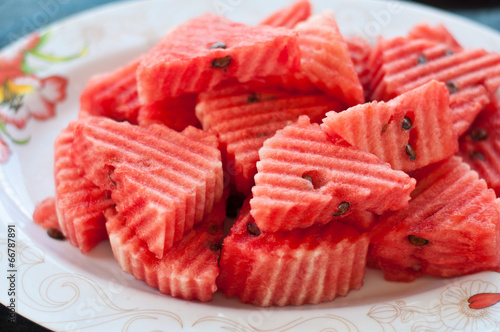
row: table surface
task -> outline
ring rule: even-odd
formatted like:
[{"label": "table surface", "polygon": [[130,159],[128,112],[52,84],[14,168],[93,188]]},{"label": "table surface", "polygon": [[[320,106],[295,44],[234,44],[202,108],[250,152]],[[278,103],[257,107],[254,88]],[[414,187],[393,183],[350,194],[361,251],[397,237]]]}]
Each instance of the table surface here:
[{"label": "table surface", "polygon": [[[24,35],[41,28],[51,23],[66,17],[91,8],[105,4],[125,0],[41,0],[0,0],[0,49],[13,42]],[[457,0],[423,0],[418,2],[420,2],[447,10],[489,26],[500,31],[500,2],[496,0],[461,1]],[[0,331],[49,331],[18,315],[16,325],[7,322],[8,311],[4,306],[0,306]]]}]

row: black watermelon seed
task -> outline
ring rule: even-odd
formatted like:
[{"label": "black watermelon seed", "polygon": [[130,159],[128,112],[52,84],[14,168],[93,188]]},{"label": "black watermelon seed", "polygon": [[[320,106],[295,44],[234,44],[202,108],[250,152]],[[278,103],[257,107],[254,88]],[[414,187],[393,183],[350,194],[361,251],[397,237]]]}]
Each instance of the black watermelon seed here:
[{"label": "black watermelon seed", "polygon": [[425,55],[421,54],[421,56],[420,54],[417,60],[417,64],[419,65],[426,64],[428,61]]},{"label": "black watermelon seed", "polygon": [[261,232],[257,225],[253,222],[249,222],[247,225],[247,230],[251,235],[255,236],[259,236],[261,233]]},{"label": "black watermelon seed", "polygon": [[252,93],[248,96],[247,101],[247,103],[250,104],[254,103],[259,102],[259,100],[256,94],[257,93]]},{"label": "black watermelon seed", "polygon": [[338,207],[338,211],[332,216],[336,217],[340,216],[344,214],[349,210],[350,206],[351,205],[347,202],[341,202]]},{"label": "black watermelon seed", "polygon": [[452,81],[449,81],[445,83],[445,84],[448,89],[450,94],[458,93],[459,89],[456,84]]},{"label": "black watermelon seed", "polygon": [[402,128],[406,130],[407,130],[411,129],[412,125],[412,122],[410,118],[406,116],[403,119],[402,124]]},{"label": "black watermelon seed", "polygon": [[481,141],[486,140],[488,136],[488,132],[486,130],[479,128],[474,130],[473,130],[471,134],[471,138],[475,141]]},{"label": "black watermelon seed", "polygon": [[454,52],[451,50],[446,50],[445,53],[445,55],[449,56],[454,55]]},{"label": "black watermelon seed", "polygon": [[381,134],[383,134],[387,131],[388,127],[388,124],[384,124],[383,128],[382,126]]},{"label": "black watermelon seed", "polygon": [[224,57],[215,59],[212,62],[212,67],[217,68],[221,68],[221,69],[225,68],[229,65],[231,61],[231,57],[229,55]]},{"label": "black watermelon seed", "polygon": [[301,177],[304,179],[308,181],[312,184],[314,185],[312,177],[306,174],[305,174]]},{"label": "black watermelon seed", "polygon": [[226,49],[227,46],[226,45],[224,42],[217,42],[213,44],[208,48],[211,49]]},{"label": "black watermelon seed", "polygon": [[409,242],[414,245],[417,246],[423,246],[429,244],[429,240],[427,240],[423,238],[413,235],[409,235],[408,238]]},{"label": "black watermelon seed", "polygon": [[54,228],[49,228],[47,231],[47,233],[51,238],[59,240],[64,240],[65,238],[64,234],[58,229]]},{"label": "black watermelon seed", "polygon": [[485,156],[480,152],[476,151],[471,151],[469,154],[469,158],[472,160],[479,160],[483,161],[485,160]]},{"label": "black watermelon seed", "polygon": [[108,173],[108,178],[115,187],[116,187],[116,182],[111,179],[111,173]]},{"label": "black watermelon seed", "polygon": [[413,161],[416,160],[416,152],[414,148],[409,144],[407,144],[405,148],[406,154],[408,155],[409,159]]}]

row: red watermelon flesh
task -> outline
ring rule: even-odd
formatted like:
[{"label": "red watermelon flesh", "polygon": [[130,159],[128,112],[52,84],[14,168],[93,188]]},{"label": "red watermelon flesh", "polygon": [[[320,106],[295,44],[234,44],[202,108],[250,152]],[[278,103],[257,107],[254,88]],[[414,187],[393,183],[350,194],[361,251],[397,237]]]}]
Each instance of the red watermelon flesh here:
[{"label": "red watermelon flesh", "polygon": [[361,235],[353,228],[334,221],[324,226],[318,226],[287,232],[265,233],[258,228],[249,212],[248,199],[243,207],[239,217],[228,235],[224,240],[220,263],[220,274],[217,280],[217,285],[227,297],[237,296],[242,302],[262,306],[276,306],[314,304],[330,301],[339,296],[344,296],[351,290],[360,288],[363,282],[368,244],[368,234]]},{"label": "red watermelon flesh", "polygon": [[271,138],[267,140],[259,151],[260,160],[257,164],[258,173],[254,176],[256,185],[252,188],[253,197],[250,202],[252,215],[260,229],[269,232],[293,229],[325,224],[335,216],[349,215],[353,211],[369,211],[379,214],[387,210],[397,210],[407,206],[415,181],[403,172],[392,170],[389,165],[380,161],[376,156],[358,149],[339,138],[330,138],[320,128],[318,124],[311,124],[307,116],[301,116],[296,124],[290,125],[279,131]]},{"label": "red watermelon flesh", "polygon": [[137,118],[140,106],[137,89],[136,72],[142,58],[140,58],[128,64],[109,73],[102,74],[95,76],[90,79],[80,97],[80,118],[91,115],[108,117],[118,121],[128,121],[132,123],[137,123]]},{"label": "red watermelon flesh", "polygon": [[412,28],[408,34],[408,39],[422,39],[434,41],[440,44],[443,44],[447,46],[449,51],[455,53],[463,50],[462,46],[458,42],[448,29],[444,25],[440,24],[435,26],[431,26],[425,23],[416,25]]},{"label": "red watermelon flesh", "polygon": [[56,193],[56,207],[60,228],[65,236],[69,239],[71,244],[79,248],[82,253],[87,253],[100,242],[107,239],[103,211],[113,203],[109,196],[109,192],[101,189],[85,178],[85,169],[76,165],[71,155],[71,151],[74,140],[74,131],[76,126],[76,122],[72,122],[67,128],[62,131],[56,139],[54,145],[54,161]]},{"label": "red watermelon flesh", "polygon": [[338,222],[354,227],[358,232],[363,233],[368,232],[377,224],[378,218],[376,214],[366,211],[355,211],[343,218],[338,218]]},{"label": "red watermelon flesh", "polygon": [[479,176],[485,180],[489,188],[493,189],[498,197],[500,194],[500,108],[493,111],[486,110],[481,112],[469,129],[460,139],[460,150],[459,155],[462,156],[463,160],[469,164],[472,169],[478,172]]},{"label": "red watermelon flesh", "polygon": [[439,277],[453,277],[497,268],[500,263],[500,235],[499,204],[493,191],[487,188],[486,183],[458,157],[453,157],[445,161],[431,165],[412,174],[418,181],[408,208],[397,212],[384,214],[379,219],[378,223],[371,232],[371,244],[370,255],[376,266],[383,269],[387,280],[410,281],[423,274]]},{"label": "red watermelon flesh", "polygon": [[[242,83],[260,77],[285,74],[290,71],[298,70],[300,57],[296,33],[284,28],[275,28],[264,26],[252,27],[230,21],[224,18],[210,14],[206,14],[197,18],[192,19],[178,26],[169,32],[144,58],[137,71],[138,86],[140,101],[144,104],[150,104],[156,101],[178,96],[187,93],[194,93],[209,90],[226,79],[235,78]],[[215,43],[219,43],[219,47],[214,47]]]},{"label": "red watermelon flesh", "polygon": [[148,250],[147,244],[136,235],[133,229],[129,227],[126,218],[112,207],[105,211],[105,215],[107,220],[106,225],[114,255],[123,271],[132,274],[136,279],[145,281],[149,286],[157,288],[162,293],[187,300],[197,299],[204,302],[212,300],[212,294],[217,290],[216,279],[219,272],[218,263],[223,233],[222,226],[225,216],[225,199],[221,199],[219,203],[215,204],[212,212],[205,217],[202,223],[184,235],[182,239],[164,252],[161,259]]},{"label": "red watermelon flesh", "polygon": [[435,81],[431,81],[388,102],[373,102],[353,107],[341,113],[329,112],[323,121],[322,129],[330,135],[339,135],[354,146],[378,156],[382,161],[387,162],[395,169],[402,170],[408,172],[445,159],[457,152],[457,137],[452,125],[452,116],[449,106],[449,93],[444,84]]},{"label": "red watermelon flesh", "polygon": [[56,229],[60,230],[60,227],[57,215],[56,204],[55,197],[49,197],[44,200],[36,205],[35,210],[33,214],[33,221],[41,226],[46,230],[51,229]]},{"label": "red watermelon flesh", "polygon": [[170,98],[147,105],[144,105],[140,107],[137,120],[139,126],[146,127],[152,124],[162,124],[177,131],[181,131],[190,126],[201,128],[201,126],[195,114],[195,110],[197,95],[195,94],[187,94],[174,98]]},{"label": "red watermelon flesh", "polygon": [[310,17],[311,13],[311,3],[307,0],[300,0],[289,6],[279,10],[273,13],[264,19],[259,25],[264,25],[276,27],[283,27],[291,29],[298,23],[306,20]]},{"label": "red watermelon flesh", "polygon": [[301,115],[307,115],[317,122],[330,110],[342,110],[342,105],[330,97],[322,94],[298,95],[273,89],[265,88],[265,83],[252,82],[247,84],[217,88],[212,91],[200,94],[198,103],[196,107],[196,113],[205,130],[213,131],[218,135],[225,158],[226,167],[237,190],[244,194],[249,194],[257,171],[258,152],[265,140],[272,136],[278,130],[295,121]]},{"label": "red watermelon flesh", "polygon": [[300,51],[302,55],[300,62],[301,72],[315,85],[321,90],[330,95],[333,96],[351,106],[364,102],[363,89],[358,77],[349,53],[348,47],[339,31],[338,27],[334,18],[333,13],[326,11],[322,13],[311,17],[306,21],[298,24],[294,29],[299,32],[299,40]]},{"label": "red watermelon flesh", "polygon": [[127,218],[128,226],[134,229],[138,237],[147,243],[149,249],[160,258],[165,248],[169,248],[204,217],[221,198],[223,186],[222,169],[220,153],[217,147],[217,139],[212,135],[191,127],[179,133],[165,126],[154,125],[144,128],[103,118],[90,118],[78,121],[75,131],[75,140],[72,146],[72,153],[76,164],[85,166],[87,178],[104,190],[109,190],[118,212]]},{"label": "red watermelon flesh", "polygon": [[350,38],[346,38],[345,41],[348,47],[350,57],[352,61],[360,82],[363,87],[365,99],[369,97],[370,74],[370,70],[368,64],[370,56],[372,49],[371,45],[365,40],[361,38],[357,37],[352,37]]}]

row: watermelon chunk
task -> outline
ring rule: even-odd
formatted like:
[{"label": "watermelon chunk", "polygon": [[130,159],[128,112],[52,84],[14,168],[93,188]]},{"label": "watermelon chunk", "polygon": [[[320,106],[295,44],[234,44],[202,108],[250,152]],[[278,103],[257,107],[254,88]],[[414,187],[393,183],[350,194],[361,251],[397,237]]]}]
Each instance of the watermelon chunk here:
[{"label": "watermelon chunk", "polygon": [[361,38],[357,37],[353,37],[349,38],[346,38],[345,41],[348,47],[350,57],[353,63],[356,72],[360,82],[363,88],[365,100],[369,97],[370,93],[369,91],[370,87],[370,78],[371,78],[369,66],[369,60],[372,49],[371,45],[365,40]]},{"label": "watermelon chunk", "polygon": [[217,290],[216,281],[219,272],[218,263],[223,233],[222,226],[225,216],[225,199],[221,199],[219,203],[215,204],[212,212],[205,217],[203,222],[190,231],[178,242],[164,252],[161,259],[147,249],[147,244],[138,237],[131,228],[127,227],[128,222],[124,216],[117,212],[113,206],[104,212],[107,220],[106,226],[114,255],[123,271],[132,274],[136,279],[145,281],[149,286],[157,288],[162,293],[187,300],[197,299],[204,302],[212,300],[212,294]]},{"label": "watermelon chunk", "polygon": [[35,210],[33,214],[33,218],[34,222],[42,227],[46,230],[51,229],[56,229],[60,230],[60,227],[57,215],[56,204],[55,197],[49,197],[44,200],[36,205]]},{"label": "watermelon chunk", "polygon": [[379,214],[387,210],[397,210],[407,206],[415,181],[403,172],[392,170],[389,164],[381,162],[376,156],[358,149],[339,138],[329,138],[320,128],[318,124],[311,124],[307,116],[301,116],[296,124],[290,125],[279,131],[271,138],[267,140],[259,151],[260,160],[257,164],[258,172],[255,177],[255,185],[252,189],[253,197],[250,203],[252,216],[261,230],[268,232],[272,232],[325,224],[335,217],[346,216],[354,211],[369,211]]},{"label": "watermelon chunk", "polygon": [[206,215],[221,198],[223,186],[221,158],[216,137],[190,126],[180,133],[161,125],[152,125],[147,128],[131,125],[125,122],[117,122],[104,118],[89,118],[79,121],[75,126],[75,139],[72,145],[72,155],[76,164],[86,168],[85,177],[103,190],[110,190],[112,199],[116,204],[116,210],[127,218],[128,226],[134,229],[138,237],[147,243],[148,249],[161,258],[164,250],[169,248]]},{"label": "watermelon chunk", "polygon": [[469,164],[471,168],[477,172],[481,178],[485,180],[489,188],[493,189],[497,196],[500,196],[500,108],[493,111],[484,110],[479,115],[466,133],[460,139],[460,151],[459,155],[462,156],[463,160]]},{"label": "watermelon chunk", "polygon": [[378,223],[371,231],[371,243],[370,256],[385,273],[385,278],[389,280],[410,281],[424,274],[439,277],[451,277],[483,271],[496,269],[500,263],[500,235],[499,204],[493,191],[489,189],[484,181],[478,178],[478,174],[458,157],[453,157],[445,161],[431,165],[412,174],[418,182],[408,208],[380,216]]},{"label": "watermelon chunk", "polygon": [[62,232],[69,240],[72,245],[78,247],[82,253],[87,253],[100,242],[108,238],[105,227],[105,220],[103,211],[113,203],[108,192],[98,187],[84,177],[85,173],[85,168],[77,165],[71,155],[72,145],[75,139],[74,132],[77,123],[72,121],[67,128],[62,131],[56,139],[54,145],[54,164],[56,195],[56,206],[59,224]]},{"label": "watermelon chunk", "polygon": [[141,104],[149,104],[166,98],[175,97],[185,93],[194,93],[204,91],[212,88],[226,79],[235,78],[242,83],[260,76],[280,75],[290,71],[298,70],[300,57],[296,33],[284,28],[275,28],[264,26],[252,27],[230,21],[222,17],[217,17],[211,14],[206,14],[197,18],[192,19],[178,26],[169,32],[143,59],[137,71],[138,88]]},{"label": "watermelon chunk", "polygon": [[283,27],[291,29],[296,26],[297,23],[307,20],[311,14],[311,3],[307,0],[300,0],[289,6],[279,10],[273,13],[264,19],[260,24],[275,27]]},{"label": "watermelon chunk", "polygon": [[443,83],[432,81],[387,102],[374,102],[356,106],[340,113],[329,112],[323,121],[322,128],[328,134],[341,136],[350,143],[363,150],[374,154],[384,161],[390,163],[393,168],[408,172],[447,158],[454,154],[457,150],[457,135],[453,129],[451,115],[448,90]]},{"label": "watermelon chunk", "polygon": [[137,123],[137,118],[140,106],[137,89],[136,72],[142,58],[139,58],[126,65],[111,72],[95,76],[90,79],[83,91],[80,98],[80,118],[92,115],[108,117],[118,121],[128,121],[132,123]]},{"label": "watermelon chunk", "polygon": [[459,52],[463,50],[463,48],[458,42],[448,29],[444,25],[440,24],[435,26],[431,26],[426,23],[422,23],[413,27],[408,34],[408,39],[423,39],[437,42],[438,44],[442,44],[446,45],[449,51],[454,53]]},{"label": "watermelon chunk", "polygon": [[298,24],[294,29],[299,32],[299,44],[302,57],[300,63],[301,72],[315,85],[321,90],[330,95],[346,103],[346,105],[351,106],[364,102],[363,89],[358,77],[349,53],[348,47],[339,31],[338,27],[334,18],[333,13],[326,11],[322,13],[311,17],[306,21]]},{"label": "watermelon chunk", "polygon": [[272,136],[278,130],[295,121],[301,115],[307,115],[314,121],[318,122],[323,118],[325,113],[331,110],[341,110],[342,106],[339,102],[328,96],[316,93],[305,95],[298,95],[272,88],[266,87],[266,82],[257,81],[243,84],[224,86],[199,95],[199,101],[196,107],[196,113],[204,129],[215,132],[219,137],[227,169],[237,190],[245,195],[249,194],[254,181],[254,176],[257,172],[256,163],[259,159],[258,152],[265,140]]},{"label": "watermelon chunk", "polygon": [[265,233],[258,228],[252,218],[247,200],[243,207],[239,217],[228,235],[224,240],[220,263],[220,274],[216,284],[227,297],[237,296],[242,302],[262,306],[277,306],[311,304],[330,301],[339,296],[345,296],[350,290],[358,289],[362,286],[365,269],[366,257],[369,241],[367,232],[362,236],[353,228],[340,223],[332,222],[324,226],[314,226],[309,228],[287,232]]}]

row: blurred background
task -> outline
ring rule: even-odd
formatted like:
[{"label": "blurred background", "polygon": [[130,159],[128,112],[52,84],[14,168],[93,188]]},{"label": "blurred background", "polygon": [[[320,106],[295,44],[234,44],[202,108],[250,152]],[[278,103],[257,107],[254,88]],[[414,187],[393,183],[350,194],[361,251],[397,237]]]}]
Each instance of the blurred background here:
[{"label": "blurred background", "polygon": [[[67,16],[104,4],[127,0],[0,0],[0,49],[24,35],[30,32]],[[446,10],[482,23],[500,31],[500,0],[478,0],[474,1],[454,0],[423,0],[414,2],[419,2]]]}]

